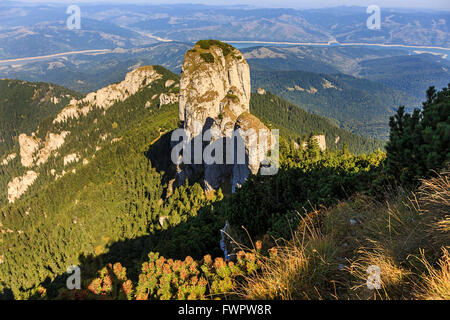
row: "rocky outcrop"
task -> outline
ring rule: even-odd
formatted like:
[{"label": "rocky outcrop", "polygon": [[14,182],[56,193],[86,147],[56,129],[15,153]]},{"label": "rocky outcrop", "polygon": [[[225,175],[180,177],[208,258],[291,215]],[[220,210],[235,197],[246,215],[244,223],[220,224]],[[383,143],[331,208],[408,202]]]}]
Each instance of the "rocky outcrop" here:
[{"label": "rocky outcrop", "polygon": [[[177,170],[179,183],[199,172],[204,172],[204,185],[206,190],[216,189],[227,183],[231,185],[233,190],[244,182],[250,173],[256,174],[269,149],[273,145],[269,143],[268,147],[258,151],[260,137],[259,130],[269,130],[260,120],[250,114],[250,98],[251,92],[249,67],[239,51],[231,46],[214,40],[200,41],[186,53],[181,75],[179,102],[179,116],[191,145],[190,165],[180,156]],[[245,138],[244,131],[254,130],[254,139],[257,143],[255,151],[249,140]],[[200,152],[202,156],[210,153],[217,161],[212,162],[204,159],[200,163],[194,162]],[[244,161],[238,161],[236,155],[240,150]],[[200,149],[195,149],[194,145],[201,145]],[[224,150],[222,154],[217,153],[219,149]],[[201,141],[196,144],[197,139]]]},{"label": "rocky outcrop", "polygon": [[97,107],[106,110],[110,108],[115,103],[119,101],[123,101],[136,93],[142,88],[150,85],[154,81],[163,77],[151,66],[144,66],[128,73],[123,81],[119,83],[110,85],[95,92],[90,93],[84,98],[80,100],[72,100],[68,106],[63,109],[53,121],[55,123],[60,123],[72,118],[77,118],[81,115],[85,115],[91,111],[93,107]]},{"label": "rocky outcrop", "polygon": [[312,137],[314,138],[312,139],[316,139],[317,142],[321,151],[325,151],[327,147],[326,146],[326,139],[325,135],[317,135]]},{"label": "rocky outcrop", "polygon": [[167,88],[173,85],[174,83],[175,85],[175,81],[173,80],[167,80],[165,83],[165,87]]},{"label": "rocky outcrop", "polygon": [[25,134],[20,134],[19,137],[20,152],[21,162],[22,166],[29,168],[33,166],[34,160],[34,155],[37,150],[38,150],[39,146],[39,141],[33,137],[32,136],[28,136]]},{"label": "rocky outcrop", "polygon": [[[311,137],[311,139],[317,140],[316,141],[321,151],[325,151],[327,147],[326,144],[326,139],[325,135],[316,135]],[[307,147],[308,143],[307,142],[303,142],[302,147],[303,149]],[[339,139],[335,140],[337,141],[336,144],[339,140]]]},{"label": "rocky outcrop", "polygon": [[66,136],[71,132],[65,131],[58,134],[54,133],[47,134],[46,138],[43,142],[40,139],[33,136],[28,136],[25,134],[21,134],[19,137],[20,152],[21,162],[24,167],[29,168],[35,166],[39,166],[47,162],[52,153],[61,147],[64,144]]},{"label": "rocky outcrop", "polygon": [[63,160],[64,166],[68,166],[67,165],[72,163],[77,162],[80,160],[80,156],[78,154],[74,153],[72,154],[70,154],[64,157]]},{"label": "rocky outcrop", "polygon": [[[191,137],[196,136],[205,125],[208,119],[217,119],[227,104],[231,112],[237,117],[243,112],[249,111],[250,91],[250,71],[247,62],[243,59],[242,55],[237,49],[225,44],[209,44],[205,41],[198,44],[191,50],[186,53],[183,64],[180,85],[179,108],[179,116],[181,121],[184,121],[184,127]],[[199,126],[195,126],[194,122],[200,122]]]},{"label": "rocky outcrop", "polygon": [[66,137],[71,133],[67,131],[64,131],[58,134],[53,133],[49,133],[46,137],[46,140],[42,143],[42,147],[39,151],[37,155],[36,161],[36,165],[39,166],[47,162],[52,153],[53,152],[59,149],[65,142]]},{"label": "rocky outcrop", "polygon": [[163,106],[168,104],[175,103],[178,101],[178,97],[176,94],[172,93],[168,94],[162,93],[159,98],[160,100],[160,106]]},{"label": "rocky outcrop", "polygon": [[[247,112],[243,112],[238,118],[234,128],[237,135],[237,140],[243,144],[245,152],[245,163],[240,163],[237,161],[233,164],[232,187],[233,192],[246,181],[250,173],[257,174],[261,166],[267,158],[268,152],[274,147],[275,139],[271,134],[269,129],[256,117]],[[235,150],[239,147],[239,143],[235,143]]]},{"label": "rocky outcrop", "polygon": [[24,176],[13,179],[8,185],[8,200],[11,204],[12,203],[23,195],[26,191],[34,182],[37,178],[39,174],[35,172],[30,170]]},{"label": "rocky outcrop", "polygon": [[17,157],[17,154],[15,153],[14,153],[7,155],[6,158],[3,159],[0,164],[3,166],[6,166],[7,165],[13,160]]}]

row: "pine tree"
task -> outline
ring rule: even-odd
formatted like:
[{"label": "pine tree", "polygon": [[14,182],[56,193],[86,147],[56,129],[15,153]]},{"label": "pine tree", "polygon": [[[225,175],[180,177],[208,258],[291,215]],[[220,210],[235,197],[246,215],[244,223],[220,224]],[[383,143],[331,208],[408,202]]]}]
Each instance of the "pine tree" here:
[{"label": "pine tree", "polygon": [[315,138],[311,137],[310,137],[307,142],[307,150],[306,148],[307,157],[310,159],[317,159],[320,157],[321,151],[318,142]]},{"label": "pine tree", "polygon": [[387,152],[386,171],[389,177],[404,186],[413,186],[417,184],[419,179],[430,176],[433,171],[438,171],[447,166],[450,160],[450,83],[448,88],[444,88],[442,91],[438,92],[431,86],[427,92],[427,101],[423,103],[423,110],[415,109],[412,114],[405,113],[404,107],[399,107],[397,114],[390,119],[390,139],[386,147]]}]

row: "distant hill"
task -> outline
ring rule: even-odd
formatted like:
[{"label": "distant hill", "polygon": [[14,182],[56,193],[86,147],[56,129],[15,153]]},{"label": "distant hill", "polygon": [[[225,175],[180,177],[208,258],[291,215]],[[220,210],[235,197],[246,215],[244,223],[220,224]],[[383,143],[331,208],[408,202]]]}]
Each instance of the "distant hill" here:
[{"label": "distant hill", "polygon": [[424,93],[429,86],[434,86],[438,89],[445,87],[450,83],[450,61],[431,54],[417,54],[419,55],[397,56],[366,60],[359,63],[361,69],[357,74],[364,78],[381,83],[391,88],[404,91],[419,101],[423,101],[425,97]]},{"label": "distant hill", "polygon": [[66,25],[66,19],[70,16],[65,13],[66,8],[62,7],[58,12],[61,19],[56,21],[54,17],[49,17],[49,20],[28,26],[22,25],[17,25],[10,27],[3,28],[0,40],[0,60],[27,57],[33,57],[58,53],[76,51],[100,49],[108,49],[138,47],[147,44],[155,43],[156,41],[131,30],[122,28],[106,21],[91,19],[84,17],[82,21],[81,29],[68,29]]},{"label": "distant hill", "polygon": [[327,149],[333,151],[342,149],[344,145],[347,145],[350,151],[355,154],[368,153],[384,148],[384,143],[373,139],[365,138],[338,127],[328,119],[318,115],[312,114],[293,104],[269,92],[263,94],[253,93],[251,100],[251,113],[255,115],[272,128],[280,130],[280,133],[283,137],[305,142],[312,135],[325,135],[326,139]]},{"label": "distant hill", "polygon": [[20,79],[31,81],[42,81],[56,83],[65,87],[84,93],[88,93],[99,89],[106,86],[111,83],[117,82],[122,80],[126,73],[142,65],[161,65],[175,73],[179,74],[181,70],[181,66],[185,52],[190,48],[190,45],[182,43],[159,43],[154,45],[150,45],[146,47],[133,49],[117,49],[111,52],[99,54],[80,54],[57,57],[47,60],[41,60],[20,64],[14,63],[14,65],[8,64],[0,65],[0,77]]},{"label": "distant hill", "polygon": [[402,102],[410,108],[409,102],[416,106],[420,106],[425,97],[424,92],[432,85],[438,88],[445,87],[450,80],[450,61],[442,57],[444,53],[440,55],[423,53],[419,54],[410,54],[405,49],[356,46],[346,47],[342,46],[332,47],[320,47],[298,46],[284,47],[269,46],[243,49],[244,55],[253,71],[306,71],[318,73],[342,73],[378,82],[390,88],[402,91],[414,99]]},{"label": "distant hill", "polygon": [[289,46],[273,46],[258,46],[242,49],[244,56],[253,70],[262,71],[293,71],[298,70],[319,73],[343,73],[353,75],[357,75],[361,68],[360,63],[367,60],[397,56],[402,55],[407,55],[407,51],[403,49],[359,46],[303,46],[299,45]]},{"label": "distant hill", "polygon": [[366,22],[370,14],[366,14],[367,7],[349,6],[342,6],[338,7],[306,10],[301,11],[304,18],[313,25],[318,26],[332,34],[333,38],[340,42],[346,43],[350,42],[365,43],[400,44],[414,45],[450,47],[450,40],[448,36],[449,29],[448,22],[450,19],[450,12],[444,10],[440,11],[436,10],[416,9],[389,8],[381,7],[381,28],[377,30],[371,30],[367,28]]},{"label": "distant hill", "polygon": [[450,47],[450,41],[448,37],[450,14],[444,11],[409,10],[382,8],[381,30],[370,30],[365,26],[369,16],[366,12],[367,7],[340,7],[309,10],[298,10],[287,8],[257,8],[246,6],[216,6],[184,4],[169,5],[99,4],[81,5],[82,19],[82,30],[70,30],[64,25],[69,15],[65,13],[68,5],[60,4],[36,4],[2,1],[0,13],[0,26],[2,33],[0,40],[0,59],[33,56],[59,52],[92,49],[108,49],[138,47],[155,43],[160,39],[185,42],[194,42],[201,39],[213,38],[228,41],[262,41],[326,43],[337,40],[342,43],[371,43]]},{"label": "distant hill", "polygon": [[413,103],[412,99],[402,92],[391,89],[379,83],[342,74],[329,75],[300,71],[257,71],[252,73],[252,88],[262,87],[299,106],[310,112],[318,114],[334,120],[336,124],[357,134],[378,139],[387,139],[388,131],[388,120],[399,105]]}]

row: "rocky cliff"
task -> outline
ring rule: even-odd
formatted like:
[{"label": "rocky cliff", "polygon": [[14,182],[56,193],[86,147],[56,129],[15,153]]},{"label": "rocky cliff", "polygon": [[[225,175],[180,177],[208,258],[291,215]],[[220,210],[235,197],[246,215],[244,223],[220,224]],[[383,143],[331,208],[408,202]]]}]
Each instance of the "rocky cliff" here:
[{"label": "rocky cliff", "polygon": [[[204,184],[206,190],[216,189],[225,184],[229,183],[233,190],[244,182],[250,173],[256,174],[269,149],[273,146],[274,141],[269,133],[269,143],[258,152],[252,148],[252,137],[244,137],[240,131],[247,131],[253,129],[258,148],[260,139],[258,131],[263,130],[269,131],[265,125],[250,113],[250,100],[251,92],[249,67],[239,50],[227,44],[214,40],[202,40],[186,53],[183,64],[180,85],[179,108],[179,117],[182,122],[187,136],[194,146],[196,139],[202,139],[202,149],[193,151],[198,153],[221,146],[223,147],[223,163],[209,163],[205,162],[193,164],[181,163],[178,168],[178,178],[180,183],[195,174],[204,170]],[[213,133],[211,141],[206,141],[204,134],[209,128]],[[244,162],[239,162],[236,155],[239,150],[243,150]],[[191,154],[192,161],[200,155]]]},{"label": "rocky cliff", "polygon": [[[46,132],[45,137],[38,138],[37,131],[28,135],[23,133],[18,136],[20,162],[23,167],[27,169],[26,173],[21,176],[13,178],[8,184],[7,198],[10,203],[14,202],[22,196],[27,190],[38,178],[43,165],[47,163],[51,156],[61,157],[64,166],[81,161],[81,157],[76,153],[58,155],[60,150],[71,138],[71,132],[60,128],[70,119],[80,119],[96,108],[102,109],[104,114],[117,102],[124,101],[145,87],[151,87],[153,82],[164,77],[151,66],[145,66],[132,71],[126,75],[124,80],[118,83],[110,85],[95,92],[90,93],[85,97],[78,100],[74,99],[54,117],[51,128],[52,132]],[[175,93],[167,92],[159,95],[160,106],[176,102],[177,96]],[[2,166],[6,166],[17,155],[11,155],[0,161]],[[164,87],[169,88],[176,85],[173,80],[167,80]],[[50,172],[56,179],[64,175],[65,170],[60,175],[56,174],[55,170],[51,168]],[[107,135],[101,135],[100,140],[106,140]],[[85,159],[82,164],[89,162]],[[72,137],[73,140],[78,137]]]},{"label": "rocky cliff", "polygon": [[123,101],[139,91],[141,89],[149,85],[154,81],[161,78],[161,75],[151,66],[145,66],[132,71],[127,74],[124,80],[116,84],[110,85],[95,92],[90,93],[84,98],[80,100],[72,100],[70,104],[61,111],[53,121],[53,123],[60,123],[72,118],[77,118],[81,115],[85,115],[91,111],[95,107],[101,108],[107,110],[115,103],[119,101]]},{"label": "rocky cliff", "polygon": [[[198,134],[198,130],[204,127],[208,119],[217,120],[225,113],[231,121],[244,112],[248,112],[251,92],[249,67],[239,51],[231,46],[217,41],[199,41],[194,48],[188,51],[185,56],[182,68],[182,76],[180,81],[179,114],[180,120],[184,122],[185,130],[193,137]],[[226,127],[222,120],[218,127]],[[201,123],[196,128],[195,122]]]}]

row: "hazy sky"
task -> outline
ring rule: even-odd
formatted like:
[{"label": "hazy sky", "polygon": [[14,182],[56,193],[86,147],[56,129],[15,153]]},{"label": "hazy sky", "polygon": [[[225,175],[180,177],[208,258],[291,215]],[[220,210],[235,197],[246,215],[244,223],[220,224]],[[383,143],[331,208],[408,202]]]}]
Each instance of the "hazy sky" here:
[{"label": "hazy sky", "polygon": [[132,3],[147,4],[165,4],[188,3],[197,3],[213,5],[228,5],[245,4],[257,6],[272,7],[310,8],[327,7],[345,5],[353,5],[362,6],[377,5],[381,7],[428,8],[450,10],[450,0],[132,0],[130,1],[122,0],[40,0],[22,0],[23,2],[34,3],[47,3],[51,2],[58,3],[73,3],[73,4],[85,2],[93,3],[98,2]]}]

